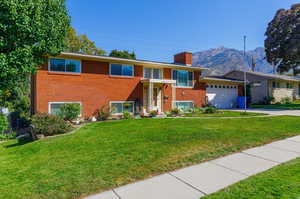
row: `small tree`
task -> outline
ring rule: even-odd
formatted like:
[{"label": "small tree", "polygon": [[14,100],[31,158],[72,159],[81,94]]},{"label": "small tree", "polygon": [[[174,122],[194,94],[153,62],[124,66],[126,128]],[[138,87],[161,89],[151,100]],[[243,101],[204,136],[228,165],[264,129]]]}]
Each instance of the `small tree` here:
[{"label": "small tree", "polygon": [[94,44],[96,43],[92,41],[84,34],[77,34],[77,33],[74,28],[70,27],[68,31],[67,38],[67,48],[64,50],[71,52],[88,54],[93,55],[105,55],[106,53],[103,49],[99,48]]},{"label": "small tree", "polygon": [[63,104],[60,108],[58,115],[59,116],[63,119],[67,121],[69,121],[71,122],[79,117],[81,111],[80,104],[76,103],[66,103],[68,104]]},{"label": "small tree", "polygon": [[7,118],[4,114],[0,113],[0,134],[4,133],[8,128],[8,122]]},{"label": "small tree", "polygon": [[130,53],[129,51],[123,50],[125,51],[118,50],[114,49],[116,50],[112,50],[110,54],[109,55],[109,56],[114,57],[124,58],[131,59],[136,59],[136,57],[135,52]]}]

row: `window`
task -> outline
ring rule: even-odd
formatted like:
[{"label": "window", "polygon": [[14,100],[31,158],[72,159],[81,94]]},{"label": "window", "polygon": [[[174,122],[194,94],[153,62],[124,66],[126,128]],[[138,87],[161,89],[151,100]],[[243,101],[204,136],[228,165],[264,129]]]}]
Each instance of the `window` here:
[{"label": "window", "polygon": [[79,60],[75,60],[61,59],[51,58],[49,62],[49,71],[56,72],[65,72],[76,73],[80,73],[81,71],[81,62]]},{"label": "window", "polygon": [[173,80],[176,80],[176,86],[183,87],[192,87],[193,85],[193,72],[188,71],[184,70],[173,70]]},{"label": "window", "polygon": [[177,108],[185,112],[189,111],[189,110],[194,108],[194,105],[192,101],[176,101],[175,104]]},{"label": "window", "polygon": [[111,110],[113,114],[120,114],[124,112],[124,111],[128,111],[130,113],[134,113],[134,102],[130,101],[117,101],[115,102],[111,102],[110,105]]},{"label": "window", "polygon": [[63,104],[72,103],[80,104],[81,107],[81,102],[50,102],[49,105],[49,114],[51,114],[55,115],[59,114],[60,108]]},{"label": "window", "polygon": [[161,69],[155,68],[144,68],[144,78],[153,79],[162,79],[162,74]]},{"label": "window", "polygon": [[293,88],[293,84],[291,83],[286,83],[286,88],[291,88],[289,89]]},{"label": "window", "polygon": [[121,76],[126,76],[130,77],[134,76],[134,67],[131,65],[114,64],[110,64],[110,75]]},{"label": "window", "polygon": [[280,88],[280,83],[278,82],[272,82],[272,87],[275,88]]}]

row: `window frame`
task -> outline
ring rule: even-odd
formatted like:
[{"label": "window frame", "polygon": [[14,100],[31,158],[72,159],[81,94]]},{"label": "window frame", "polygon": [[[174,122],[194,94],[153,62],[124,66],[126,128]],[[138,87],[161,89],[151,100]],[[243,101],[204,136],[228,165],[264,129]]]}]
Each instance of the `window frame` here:
[{"label": "window frame", "polygon": [[133,112],[132,113],[130,112],[132,114],[136,113],[135,112],[135,101],[110,101],[109,104],[110,111],[112,112],[112,104],[115,103],[121,103],[122,105],[122,112],[120,113],[112,113],[112,115],[123,115],[124,110],[123,105],[125,103],[132,103],[133,105]]},{"label": "window frame", "polygon": [[[164,79],[163,78],[163,72],[162,68],[147,67],[143,67],[143,78],[148,79],[155,79],[157,78],[153,78],[153,73],[154,75],[153,70],[154,69],[158,69],[160,72],[160,78],[158,80]],[[145,77],[145,69],[151,69],[151,78],[149,78]]]},{"label": "window frame", "polygon": [[[124,77],[131,78],[135,76],[135,69],[134,65],[127,64],[113,63],[109,63],[109,75],[111,76],[120,77]],[[131,76],[125,75],[117,75],[111,74],[111,70],[112,72],[111,68],[113,64],[117,65],[121,65],[122,67],[125,66],[131,66],[132,68],[132,74]]]},{"label": "window frame", "polygon": [[83,116],[82,115],[82,109],[83,111],[82,102],[80,101],[75,101],[61,102],[63,101],[58,102],[52,101],[53,102],[48,102],[48,114],[54,115],[51,113],[51,105],[54,104],[74,104],[72,103],[76,104],[80,104],[80,112],[79,117]]},{"label": "window frame", "polygon": [[[78,59],[69,59],[54,57],[49,57],[48,60],[48,72],[61,73],[77,74],[81,74],[82,72],[82,60]],[[57,71],[51,70],[51,59],[59,59],[67,61],[66,60],[72,61],[71,60],[75,61],[79,61],[79,72],[75,72],[61,71]],[[66,69],[66,61],[65,63],[65,71]]]},{"label": "window frame", "polygon": [[190,86],[178,86],[177,83],[177,78],[176,81],[175,87],[178,88],[193,88],[194,86],[194,71],[187,70],[181,69],[172,69],[171,72],[171,79],[174,80],[173,73],[173,71],[187,71],[189,75],[189,72],[192,72],[192,78],[191,82],[192,80],[192,85]]},{"label": "window frame", "polygon": [[196,107],[195,106],[194,101],[190,100],[181,100],[183,101],[179,100],[175,100],[177,101],[174,101],[174,104],[176,108],[178,108],[176,103],[192,103],[193,106],[192,109]]}]

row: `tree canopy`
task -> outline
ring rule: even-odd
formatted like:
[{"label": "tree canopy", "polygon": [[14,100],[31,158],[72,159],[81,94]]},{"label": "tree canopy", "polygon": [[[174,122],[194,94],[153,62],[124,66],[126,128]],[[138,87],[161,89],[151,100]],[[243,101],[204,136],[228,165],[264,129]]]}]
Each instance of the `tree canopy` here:
[{"label": "tree canopy", "polygon": [[265,45],[267,60],[270,63],[277,66],[277,72],[286,72],[292,69],[295,75],[297,72],[298,74],[297,67],[300,63],[300,4],[296,4],[291,7],[292,8],[287,10],[283,9],[278,10],[273,19],[269,24],[267,30],[265,34],[266,36]]},{"label": "tree canopy", "polygon": [[97,48],[95,44],[96,43],[92,41],[84,34],[77,34],[76,30],[74,28],[70,27],[68,31],[67,38],[67,47],[65,50],[69,52],[80,53],[88,54],[93,55],[102,55],[106,54],[106,52],[100,48]]},{"label": "tree canopy", "polygon": [[64,0],[8,0],[4,1],[1,1],[0,8],[0,81],[0,105],[4,104],[5,100],[11,96],[16,88],[26,84],[29,76],[36,71],[37,67],[45,62],[45,55],[57,55],[65,48],[67,31],[70,24],[70,19],[68,15]]},{"label": "tree canopy", "polygon": [[109,56],[114,57],[124,58],[131,59],[136,59],[136,55],[135,52],[131,52],[131,54],[129,51],[123,50],[125,51],[119,50],[115,50],[117,49],[113,50],[112,50],[110,54],[109,55]]}]

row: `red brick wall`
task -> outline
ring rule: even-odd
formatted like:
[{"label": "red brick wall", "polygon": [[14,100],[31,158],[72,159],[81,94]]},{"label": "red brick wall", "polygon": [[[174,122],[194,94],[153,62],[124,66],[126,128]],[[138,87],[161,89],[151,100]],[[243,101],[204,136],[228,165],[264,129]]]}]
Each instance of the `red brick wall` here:
[{"label": "red brick wall", "polygon": [[199,82],[199,80],[200,72],[194,72],[194,87],[192,88],[177,88],[176,91],[176,100],[179,101],[193,101],[195,106],[197,107],[201,107],[205,104],[206,88],[205,83],[203,83]]},{"label": "red brick wall", "polygon": [[[48,72],[48,68],[47,64],[42,66],[35,77],[37,83],[32,87],[34,88],[33,99],[33,105],[35,112],[48,112],[48,102],[67,102],[78,101],[82,103],[83,108],[82,113],[84,117],[91,116],[97,108],[99,108],[103,105],[108,105],[110,101],[135,101],[138,108],[143,101],[143,86],[140,80],[143,75],[143,66],[134,66],[135,77],[117,77],[109,76],[109,64],[105,62],[91,61],[82,61],[82,74],[73,74],[52,72]],[[176,88],[176,96],[177,100],[185,100],[194,101],[196,106],[201,106],[204,104],[205,92],[205,85],[199,82],[199,72],[195,72],[195,88]],[[172,89],[171,85],[164,85],[163,90],[163,111],[170,111],[172,104]],[[164,79],[171,79],[171,69],[166,68],[164,71]]]},{"label": "red brick wall", "polygon": [[135,76],[131,78],[121,77],[115,77],[109,76],[109,65],[108,63],[92,61],[82,61],[82,74],[72,74],[49,72],[47,70],[47,65],[44,65],[41,70],[38,71],[37,76],[37,83],[36,88],[37,94],[36,98],[37,98],[36,110],[39,112],[48,112],[48,103],[53,102],[80,101],[83,106],[83,116],[89,116],[93,114],[97,108],[99,108],[103,105],[108,105],[110,101],[135,101],[141,99],[137,101],[142,102],[142,85],[139,80],[142,76],[142,67],[138,66],[134,66]]}]

